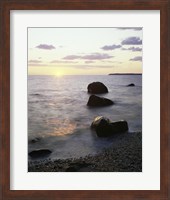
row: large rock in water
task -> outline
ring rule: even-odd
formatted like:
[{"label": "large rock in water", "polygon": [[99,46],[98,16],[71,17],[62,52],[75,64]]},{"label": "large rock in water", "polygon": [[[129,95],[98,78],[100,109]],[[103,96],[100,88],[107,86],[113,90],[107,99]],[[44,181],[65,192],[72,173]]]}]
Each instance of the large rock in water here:
[{"label": "large rock in water", "polygon": [[134,87],[136,85],[133,83],[129,84],[128,83],[127,87]]},{"label": "large rock in water", "polygon": [[95,118],[91,125],[91,128],[95,130],[98,137],[106,137],[111,136],[117,133],[120,133],[128,131],[128,125],[127,121],[122,120],[120,121],[112,122],[107,118],[101,117],[103,116],[99,116]]},{"label": "large rock in water", "polygon": [[30,157],[34,158],[45,157],[52,153],[53,152],[47,149],[38,149],[40,150],[35,150],[30,152],[29,155]]},{"label": "large rock in water", "polygon": [[92,129],[96,130],[97,126],[101,123],[105,123],[110,124],[111,122],[109,119],[102,116],[99,116],[95,117],[95,118],[92,123],[91,126]]},{"label": "large rock in water", "polygon": [[94,83],[90,83],[87,88],[88,89],[88,93],[95,94],[97,94],[108,93],[108,89],[107,88],[103,83],[99,82],[92,82]]},{"label": "large rock in water", "polygon": [[107,106],[112,105],[115,103],[111,100],[106,98],[95,96],[97,95],[91,95],[89,98],[88,102],[87,103],[88,106],[96,107]]}]

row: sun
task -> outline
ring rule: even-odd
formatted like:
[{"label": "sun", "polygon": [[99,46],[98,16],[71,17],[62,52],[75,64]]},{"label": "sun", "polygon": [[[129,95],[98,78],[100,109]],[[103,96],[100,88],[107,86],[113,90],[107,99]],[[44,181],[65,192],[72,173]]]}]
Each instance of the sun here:
[{"label": "sun", "polygon": [[58,71],[55,72],[55,76],[60,77],[61,77],[65,74],[63,72],[58,70]]}]

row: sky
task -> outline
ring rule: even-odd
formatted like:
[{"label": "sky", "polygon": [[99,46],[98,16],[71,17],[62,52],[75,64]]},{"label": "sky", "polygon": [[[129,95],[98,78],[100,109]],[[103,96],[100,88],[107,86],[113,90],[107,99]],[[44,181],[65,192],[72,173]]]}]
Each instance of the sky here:
[{"label": "sky", "polygon": [[58,76],[67,75],[103,75],[111,73],[142,73],[142,28],[138,27],[119,27],[115,28],[28,28],[28,75],[54,75]]}]

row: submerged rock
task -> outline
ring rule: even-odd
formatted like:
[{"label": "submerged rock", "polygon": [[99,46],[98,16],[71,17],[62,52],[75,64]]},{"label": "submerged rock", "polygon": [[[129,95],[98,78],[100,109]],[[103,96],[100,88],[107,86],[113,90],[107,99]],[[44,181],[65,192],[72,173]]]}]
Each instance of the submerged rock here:
[{"label": "submerged rock", "polygon": [[87,88],[88,89],[88,93],[95,94],[97,94],[108,93],[108,89],[107,88],[103,83],[99,82],[92,82],[94,83],[90,83]]},{"label": "submerged rock", "polygon": [[105,106],[113,105],[115,103],[111,100],[106,98],[95,96],[97,95],[91,95],[89,98],[87,105],[90,106],[96,107]]},{"label": "submerged rock", "polygon": [[45,157],[52,153],[52,151],[47,149],[38,149],[40,150],[35,150],[30,152],[29,155],[30,157],[34,158]]},{"label": "submerged rock", "polygon": [[132,87],[136,85],[133,83],[129,84],[128,83],[127,87]]},{"label": "submerged rock", "polygon": [[34,138],[30,140],[29,139],[29,143],[36,143],[40,141],[42,139],[38,137],[37,137],[35,138]]},{"label": "submerged rock", "polygon": [[120,133],[128,131],[128,125],[127,121],[122,120],[120,121],[112,122],[107,118],[100,116],[99,116],[95,118],[91,125],[91,128],[95,130],[98,137],[106,137],[111,136],[117,133]]}]

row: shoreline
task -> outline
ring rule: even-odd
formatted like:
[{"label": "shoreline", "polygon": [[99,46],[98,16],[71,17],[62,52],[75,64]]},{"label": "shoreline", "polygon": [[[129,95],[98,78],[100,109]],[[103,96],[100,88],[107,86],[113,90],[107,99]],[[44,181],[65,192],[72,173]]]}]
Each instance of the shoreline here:
[{"label": "shoreline", "polygon": [[95,155],[88,155],[84,157],[76,158],[62,159],[52,160],[34,161],[28,162],[28,172],[142,172],[142,132],[137,132],[129,133],[128,132],[114,136],[114,142],[110,147],[106,148],[101,152]]}]

